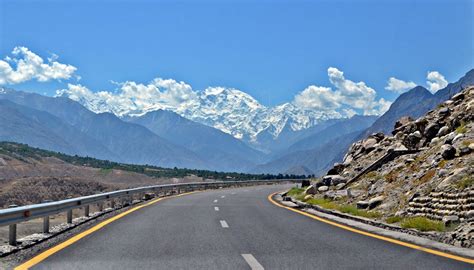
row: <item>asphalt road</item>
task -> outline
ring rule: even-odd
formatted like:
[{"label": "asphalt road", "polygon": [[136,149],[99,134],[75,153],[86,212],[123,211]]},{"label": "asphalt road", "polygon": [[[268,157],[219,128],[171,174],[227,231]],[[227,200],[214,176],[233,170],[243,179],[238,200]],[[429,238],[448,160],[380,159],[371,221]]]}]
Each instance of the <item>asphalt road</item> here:
[{"label": "asphalt road", "polygon": [[266,199],[270,193],[284,189],[282,185],[253,187],[203,192],[167,199],[129,214],[52,255],[33,267],[35,269],[227,269],[256,269],[320,269],[473,269],[470,265],[347,231],[273,205]]}]

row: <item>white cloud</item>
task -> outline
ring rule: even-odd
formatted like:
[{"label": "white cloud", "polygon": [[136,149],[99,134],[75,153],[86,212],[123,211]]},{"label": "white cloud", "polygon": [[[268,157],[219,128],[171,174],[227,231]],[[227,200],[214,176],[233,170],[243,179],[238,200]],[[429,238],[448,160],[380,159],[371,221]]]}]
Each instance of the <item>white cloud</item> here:
[{"label": "white cloud", "polygon": [[383,99],[376,100],[376,91],[368,86],[363,82],[354,82],[345,78],[343,72],[331,66],[328,70],[328,74],[329,80],[335,88],[333,91],[331,88],[315,86],[314,85],[310,86],[295,96],[294,104],[300,107],[321,110],[336,110],[341,109],[344,114],[351,117],[357,109],[365,115],[377,115],[382,114],[387,110],[391,103]]},{"label": "white cloud", "polygon": [[434,93],[441,89],[445,88],[448,84],[448,83],[444,76],[437,71],[429,71],[427,75],[427,83],[431,92]]},{"label": "white cloud", "polygon": [[56,91],[56,96],[66,96],[83,104],[87,104],[87,107],[96,112],[112,112],[117,115],[132,114],[139,114],[143,112],[160,109],[172,109],[189,106],[195,101],[197,95],[188,84],[170,79],[157,78],[147,84],[143,84],[130,81],[119,83],[114,82],[119,88],[117,93],[113,93],[106,91],[93,92],[87,88],[79,84],[68,84],[68,88]]},{"label": "white cloud", "polygon": [[390,77],[387,83],[388,83],[385,89],[391,91],[398,93],[402,93],[415,87],[416,87],[416,84],[412,81],[405,81],[398,79],[394,77]]},{"label": "white cloud", "polygon": [[324,111],[338,109],[341,105],[338,100],[334,92],[330,88],[311,85],[301,92],[295,96],[294,100],[294,104],[302,108],[307,109],[322,110]]},{"label": "white cloud", "polygon": [[[27,47],[15,47],[12,52],[13,57],[6,56],[4,60],[0,60],[0,85],[11,84],[16,84],[31,80],[36,80],[40,82],[46,82],[52,80],[70,79],[77,69],[74,66],[60,63],[56,61],[58,56],[54,54],[48,59],[47,63],[39,56],[32,52]],[[16,68],[11,65],[12,64],[16,65]]]}]

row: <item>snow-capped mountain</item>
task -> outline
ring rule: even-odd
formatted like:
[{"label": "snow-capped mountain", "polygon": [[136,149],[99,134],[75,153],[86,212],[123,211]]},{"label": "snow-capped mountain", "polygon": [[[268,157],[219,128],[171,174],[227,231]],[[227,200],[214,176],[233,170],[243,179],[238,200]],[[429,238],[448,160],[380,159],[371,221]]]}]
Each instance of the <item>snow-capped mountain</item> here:
[{"label": "snow-capped mountain", "polygon": [[[125,95],[128,88],[132,91],[140,91],[140,94],[146,97],[146,101],[133,99],[128,96],[120,95],[112,95],[107,92],[92,93],[87,88],[71,89],[58,92],[59,96],[66,96],[76,101],[95,113],[111,112],[120,117],[129,116],[140,116],[154,110],[167,110],[172,111],[190,120],[210,126],[232,135],[237,138],[254,143],[258,134],[262,132],[270,133],[275,139],[286,125],[295,131],[306,129],[328,119],[340,118],[345,117],[336,111],[328,112],[313,110],[305,110],[292,103],[286,103],[273,107],[267,107],[261,104],[248,94],[236,89],[220,87],[211,87],[199,92],[188,91],[186,84],[175,83],[174,90],[179,89],[181,99],[171,103],[172,98],[149,93],[160,88],[149,85],[130,85],[122,86]],[[162,86],[165,80],[156,83]]]}]

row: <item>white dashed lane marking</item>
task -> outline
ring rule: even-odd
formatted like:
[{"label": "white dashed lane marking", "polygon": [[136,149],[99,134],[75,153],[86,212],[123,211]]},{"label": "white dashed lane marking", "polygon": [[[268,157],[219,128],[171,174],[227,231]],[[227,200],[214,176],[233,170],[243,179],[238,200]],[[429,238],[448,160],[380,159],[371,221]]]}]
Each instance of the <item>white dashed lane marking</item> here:
[{"label": "white dashed lane marking", "polygon": [[218,202],[218,201],[217,199],[212,202],[216,203]]},{"label": "white dashed lane marking", "polygon": [[264,270],[263,266],[260,264],[252,254],[241,254],[242,256],[249,265],[250,266],[252,270]]},{"label": "white dashed lane marking", "polygon": [[214,207],[214,209],[215,211],[219,211],[219,207]]},{"label": "white dashed lane marking", "polygon": [[225,220],[220,220],[220,223],[223,228],[229,228],[229,226]]},{"label": "white dashed lane marking", "polygon": [[222,195],[221,198],[225,198],[225,195]]}]

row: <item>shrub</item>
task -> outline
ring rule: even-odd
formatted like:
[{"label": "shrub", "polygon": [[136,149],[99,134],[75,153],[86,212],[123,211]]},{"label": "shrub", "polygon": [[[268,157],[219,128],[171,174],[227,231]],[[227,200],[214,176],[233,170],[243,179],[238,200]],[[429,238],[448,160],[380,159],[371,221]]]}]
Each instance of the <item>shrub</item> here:
[{"label": "shrub", "polygon": [[444,160],[442,160],[438,163],[438,167],[440,168],[444,168],[446,166],[447,162],[447,161],[443,159]]},{"label": "shrub", "polygon": [[389,217],[388,217],[385,221],[390,224],[397,223],[401,221],[402,221],[402,217],[398,216],[391,216]]},{"label": "shrub", "polygon": [[443,223],[439,221],[430,220],[430,219],[423,217],[409,217],[411,218],[406,218],[401,221],[401,227],[404,228],[412,228],[416,229],[420,231],[444,231],[445,227]]},{"label": "shrub", "polygon": [[470,187],[474,185],[474,176],[470,175],[463,177],[456,185],[457,187],[461,189],[466,189],[464,188]]},{"label": "shrub", "polygon": [[458,127],[457,127],[455,131],[457,132],[455,133],[462,134],[467,132],[467,128],[464,121],[461,121],[461,125]]}]

